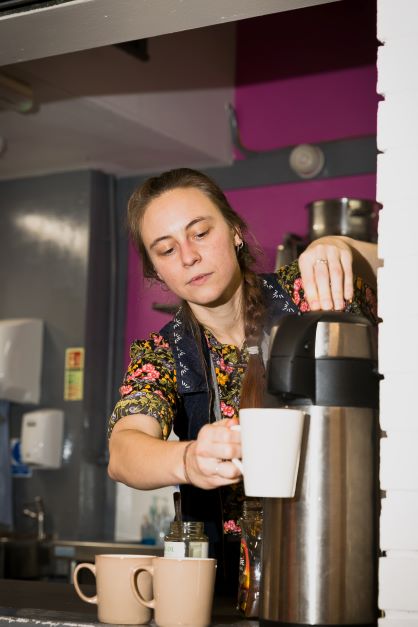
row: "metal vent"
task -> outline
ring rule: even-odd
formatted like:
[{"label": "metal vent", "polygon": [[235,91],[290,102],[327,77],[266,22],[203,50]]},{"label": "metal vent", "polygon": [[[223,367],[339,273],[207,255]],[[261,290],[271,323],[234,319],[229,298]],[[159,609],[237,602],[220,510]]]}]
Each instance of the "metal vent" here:
[{"label": "metal vent", "polygon": [[27,11],[29,10],[45,8],[65,3],[66,2],[71,2],[74,0],[45,0],[41,1],[37,0],[0,0],[0,15],[4,15]]}]

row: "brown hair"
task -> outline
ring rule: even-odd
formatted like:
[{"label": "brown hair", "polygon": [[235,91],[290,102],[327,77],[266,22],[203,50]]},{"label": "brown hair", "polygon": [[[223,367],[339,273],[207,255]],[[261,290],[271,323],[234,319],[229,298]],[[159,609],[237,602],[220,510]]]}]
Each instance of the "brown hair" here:
[{"label": "brown hair", "polygon": [[[142,259],[144,277],[159,280],[142,239],[141,226],[145,211],[151,202],[166,192],[180,188],[193,188],[199,190],[208,197],[219,210],[227,223],[243,238],[244,245],[236,252],[243,279],[243,308],[245,335],[248,346],[259,346],[259,355],[249,355],[248,365],[241,392],[240,408],[262,406],[264,387],[264,367],[262,361],[260,345],[265,307],[259,280],[253,268],[255,259],[245,239],[247,228],[245,221],[233,210],[224,194],[217,184],[203,173],[187,168],[181,168],[164,172],[159,176],[149,178],[133,192],[128,203],[128,228],[134,244]],[[184,310],[186,319],[191,325],[195,337],[200,336],[199,325],[189,306],[185,303]]]}]

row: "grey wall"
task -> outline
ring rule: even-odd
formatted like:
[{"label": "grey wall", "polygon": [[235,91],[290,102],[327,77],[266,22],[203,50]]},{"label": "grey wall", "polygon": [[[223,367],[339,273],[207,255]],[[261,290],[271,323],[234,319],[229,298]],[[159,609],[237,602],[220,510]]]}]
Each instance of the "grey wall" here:
[{"label": "grey wall", "polygon": [[[124,295],[117,276],[125,276],[124,270],[118,275],[118,220],[113,201],[113,179],[98,172],[73,172],[0,183],[0,318],[27,317],[41,317],[45,322],[41,407],[63,408],[65,416],[64,464],[59,470],[34,470],[31,478],[17,478],[13,479],[15,529],[25,531],[33,529],[33,522],[21,515],[24,504],[38,494],[45,502],[47,531],[69,539],[107,539],[113,537],[114,507],[114,484],[107,478],[106,465],[107,458],[106,421],[114,401],[121,374],[120,352],[123,330],[123,305],[111,299],[118,294]],[[66,347],[84,346],[86,350],[85,391],[83,401],[64,401],[64,357]],[[11,435],[20,436],[21,413],[36,408],[11,404]]]}]

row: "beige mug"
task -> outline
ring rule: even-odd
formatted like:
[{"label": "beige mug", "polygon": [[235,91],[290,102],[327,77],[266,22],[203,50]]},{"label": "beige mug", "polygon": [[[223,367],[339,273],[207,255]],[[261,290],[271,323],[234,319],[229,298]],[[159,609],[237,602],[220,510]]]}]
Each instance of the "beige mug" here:
[{"label": "beige mug", "polygon": [[[79,563],[74,570],[74,585],[78,595],[84,602],[98,605],[98,618],[100,622],[115,624],[144,624],[150,622],[152,614],[151,609],[138,602],[132,591],[130,582],[131,578],[131,573],[138,569],[151,564],[154,556],[147,555],[117,554],[103,554],[95,556],[95,564],[87,563]],[[91,570],[96,579],[96,595],[89,597],[82,592],[78,579],[78,574],[83,569]],[[148,572],[143,572],[139,582],[144,599],[148,600],[152,598],[152,588],[151,577]]]},{"label": "beige mug", "polygon": [[[131,587],[136,598],[145,608],[154,609],[154,617],[157,627],[205,627],[210,625],[214,591],[216,568],[216,560],[209,558],[171,558],[159,557],[154,559],[151,566],[144,565],[136,567],[131,574]],[[139,579],[144,570],[151,575],[154,595],[153,599],[147,601],[145,583]]]}]

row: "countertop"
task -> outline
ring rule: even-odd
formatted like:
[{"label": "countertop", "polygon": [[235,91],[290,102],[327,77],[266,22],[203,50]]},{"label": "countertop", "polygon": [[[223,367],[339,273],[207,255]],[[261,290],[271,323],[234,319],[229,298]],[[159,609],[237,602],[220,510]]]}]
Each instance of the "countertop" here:
[{"label": "countertop", "polygon": [[49,543],[53,550],[55,556],[74,560],[78,562],[85,561],[94,561],[95,555],[99,554],[120,553],[128,554],[127,553],[162,556],[164,551],[161,546],[122,542],[105,542],[62,540],[53,539]]},{"label": "countertop", "polygon": [[[10,626],[19,625],[25,627],[91,627],[103,625],[97,621],[96,607],[86,603],[79,599],[73,586],[66,583],[35,581],[23,581],[0,579],[0,626]],[[232,600],[226,599],[215,599],[213,611],[213,627],[258,627],[258,621],[243,619],[234,608]],[[153,620],[150,625],[155,625]]]}]

